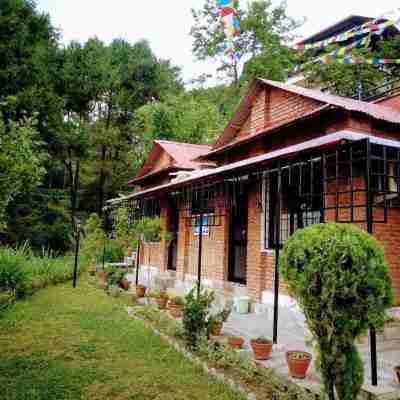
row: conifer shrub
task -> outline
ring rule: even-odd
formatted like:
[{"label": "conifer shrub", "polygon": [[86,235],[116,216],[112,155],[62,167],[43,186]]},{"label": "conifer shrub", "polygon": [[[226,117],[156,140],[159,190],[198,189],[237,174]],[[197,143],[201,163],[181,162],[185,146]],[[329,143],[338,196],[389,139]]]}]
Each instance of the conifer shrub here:
[{"label": "conifer shrub", "polygon": [[355,339],[359,336],[365,334],[370,326],[381,329],[385,320],[385,310],[393,303],[393,295],[390,277],[382,246],[369,234],[353,225],[328,223],[300,229],[286,242],[279,261],[281,272],[288,283],[290,292],[298,301],[304,312],[308,326],[316,340],[318,349],[317,365],[322,373],[325,389],[330,399],[334,398],[334,388],[340,400],[351,400],[356,398],[364,381],[363,365],[355,345]]}]

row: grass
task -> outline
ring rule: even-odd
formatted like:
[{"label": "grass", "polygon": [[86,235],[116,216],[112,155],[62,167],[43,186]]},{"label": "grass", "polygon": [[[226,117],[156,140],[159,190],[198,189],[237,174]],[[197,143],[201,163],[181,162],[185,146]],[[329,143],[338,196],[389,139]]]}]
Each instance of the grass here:
[{"label": "grass", "polygon": [[48,400],[109,399],[132,400],[171,400],[242,399],[239,395],[233,392],[226,386],[208,377],[140,323],[127,317],[123,299],[112,299],[103,292],[88,285],[83,277],[75,290],[68,285],[52,287],[42,290],[29,299],[21,301],[6,311],[0,321],[0,398],[6,400]]}]

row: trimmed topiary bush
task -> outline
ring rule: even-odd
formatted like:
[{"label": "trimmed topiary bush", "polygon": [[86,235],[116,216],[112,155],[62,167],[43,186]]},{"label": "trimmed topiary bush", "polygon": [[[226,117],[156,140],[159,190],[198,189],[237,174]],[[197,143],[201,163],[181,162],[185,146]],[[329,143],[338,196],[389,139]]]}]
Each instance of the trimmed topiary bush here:
[{"label": "trimmed topiary bush", "polygon": [[298,301],[303,310],[309,327],[317,342],[319,353],[317,364],[322,374],[325,388],[330,399],[334,399],[334,387],[339,398],[343,400],[351,400],[356,398],[363,383],[363,365],[354,342],[357,337],[366,333],[371,325],[377,328],[384,326],[386,309],[392,305],[393,297],[391,281],[382,246],[369,234],[353,225],[327,223],[313,226],[297,231],[286,243],[279,261],[281,272],[288,283],[290,292]]}]

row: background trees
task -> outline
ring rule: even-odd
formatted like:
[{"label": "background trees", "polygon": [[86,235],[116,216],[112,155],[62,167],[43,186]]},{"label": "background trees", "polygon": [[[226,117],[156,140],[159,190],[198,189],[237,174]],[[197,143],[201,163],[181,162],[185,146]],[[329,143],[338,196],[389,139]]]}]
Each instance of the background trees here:
[{"label": "background trees", "polygon": [[[225,37],[220,17],[214,0],[206,0],[202,8],[192,10],[194,25],[191,31],[194,40],[193,47],[193,53],[199,60],[212,59],[219,63],[218,70],[225,76],[231,79],[236,83],[240,81],[247,81],[254,76],[262,76],[269,79],[284,80],[293,65],[293,53],[288,46],[293,37],[292,31],[302,23],[288,16],[285,1],[275,8],[270,0],[257,0],[248,3],[246,7],[242,7],[240,1],[235,1],[241,26],[241,33],[238,43],[238,50],[242,56],[242,61],[232,60],[224,56],[224,47]],[[239,74],[245,62],[243,74]]]}]

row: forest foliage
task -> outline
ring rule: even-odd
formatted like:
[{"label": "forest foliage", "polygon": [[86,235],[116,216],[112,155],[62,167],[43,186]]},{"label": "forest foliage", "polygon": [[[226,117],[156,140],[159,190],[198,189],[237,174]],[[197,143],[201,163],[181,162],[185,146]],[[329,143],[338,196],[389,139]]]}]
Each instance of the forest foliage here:
[{"label": "forest foliage", "polygon": [[[49,16],[38,11],[34,0],[3,0],[0,4],[0,184],[0,241],[13,245],[28,241],[33,249],[49,248],[63,252],[67,251],[73,242],[71,213],[77,210],[78,217],[85,221],[94,211],[100,218],[106,200],[128,192],[127,182],[133,177],[145,158],[154,139],[196,143],[212,143],[233,113],[252,78],[259,76],[276,80],[285,80],[296,64],[313,55],[298,55],[291,46],[302,20],[288,16],[286,2],[276,5],[269,1],[236,2],[242,31],[239,42],[241,59],[234,62],[223,55],[224,41],[223,28],[214,0],[205,0],[194,10],[191,34],[193,41],[193,56],[200,61],[207,60],[214,62],[219,84],[210,88],[207,74],[183,83],[180,69],[169,60],[158,58],[145,39],[134,43],[118,38],[106,44],[95,36],[84,43],[77,42],[63,43],[61,32],[55,28]],[[307,71],[309,78],[323,82],[334,82],[340,93],[353,91],[355,73],[369,84],[384,73],[367,66],[344,70],[345,66],[325,67],[313,64]],[[376,50],[379,54],[393,58],[400,51],[398,39]],[[75,197],[74,187],[79,189]]]}]

